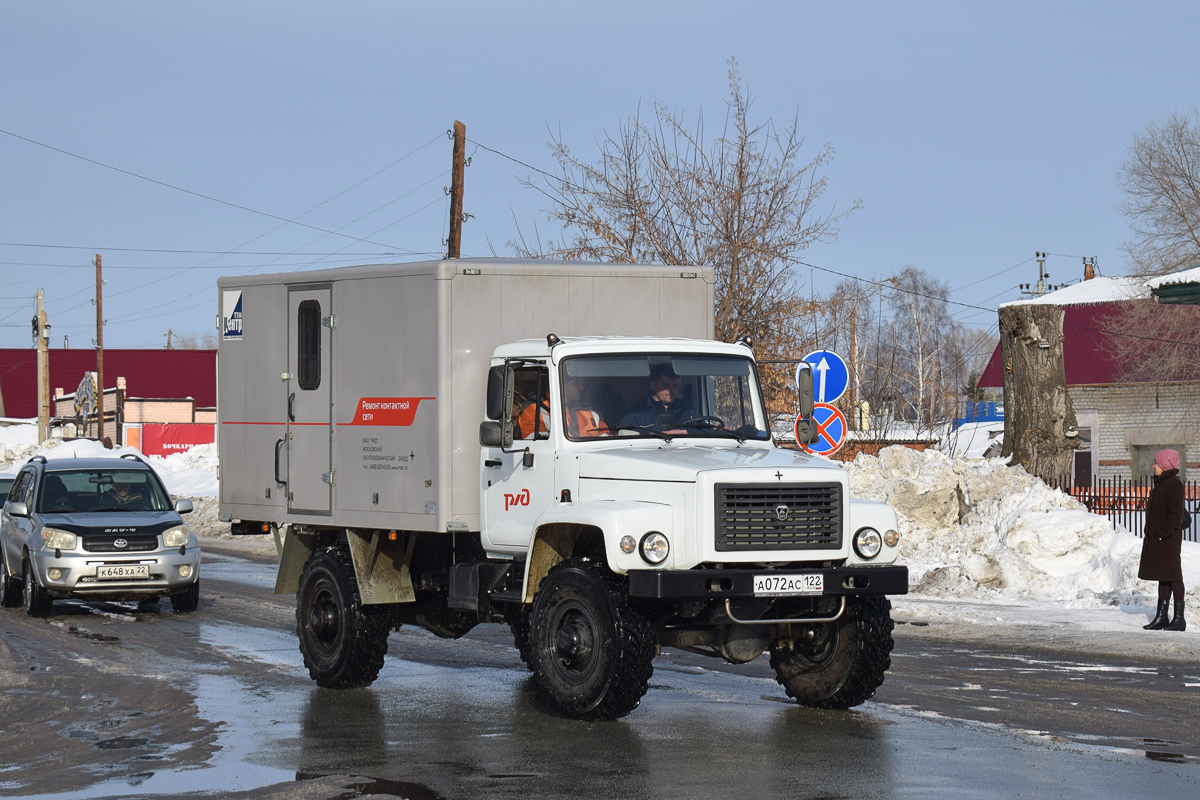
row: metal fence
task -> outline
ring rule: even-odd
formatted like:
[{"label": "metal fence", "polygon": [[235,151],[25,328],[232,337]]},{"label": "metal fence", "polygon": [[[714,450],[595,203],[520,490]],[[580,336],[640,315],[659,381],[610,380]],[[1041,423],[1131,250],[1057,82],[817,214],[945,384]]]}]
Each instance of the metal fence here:
[{"label": "metal fence", "polygon": [[[1051,484],[1082,502],[1090,512],[1106,516],[1114,523],[1139,536],[1143,535],[1145,523],[1145,506],[1154,482],[1151,478],[1133,479],[1117,477],[1111,478],[1094,477],[1091,485],[1074,486],[1068,477]],[[1182,533],[1185,541],[1200,542],[1200,480],[1184,481],[1185,495],[1185,505],[1192,517],[1192,525]]]}]

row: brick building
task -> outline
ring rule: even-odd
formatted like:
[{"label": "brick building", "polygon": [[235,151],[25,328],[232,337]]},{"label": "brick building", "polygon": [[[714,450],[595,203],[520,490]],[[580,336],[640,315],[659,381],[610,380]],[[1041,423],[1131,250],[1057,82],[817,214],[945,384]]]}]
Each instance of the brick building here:
[{"label": "brick building", "polygon": [[[1152,475],[1154,453],[1163,448],[1177,449],[1181,458],[1181,476],[1186,478],[1188,469],[1200,469],[1200,376],[1195,380],[1166,383],[1137,382],[1127,379],[1125,366],[1116,360],[1110,340],[1116,334],[1107,328],[1124,302],[1151,302],[1151,295],[1142,278],[1111,278],[1097,277],[1021,303],[1051,303],[1063,307],[1063,361],[1068,394],[1076,414],[1079,438],[1087,447],[1076,452],[1073,479],[1074,486],[1090,484],[1093,478],[1134,478]],[[980,380],[980,387],[1002,388],[1000,349],[998,345]]]}]

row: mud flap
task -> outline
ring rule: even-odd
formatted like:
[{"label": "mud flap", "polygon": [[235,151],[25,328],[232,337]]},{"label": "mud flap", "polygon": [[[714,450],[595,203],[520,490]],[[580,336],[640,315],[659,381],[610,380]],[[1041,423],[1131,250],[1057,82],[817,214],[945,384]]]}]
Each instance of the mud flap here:
[{"label": "mud flap", "polygon": [[414,536],[401,537],[394,541],[388,540],[382,532],[375,530],[365,536],[355,531],[347,531],[347,537],[362,603],[366,605],[414,602],[416,598],[409,569],[409,563],[415,540]]}]

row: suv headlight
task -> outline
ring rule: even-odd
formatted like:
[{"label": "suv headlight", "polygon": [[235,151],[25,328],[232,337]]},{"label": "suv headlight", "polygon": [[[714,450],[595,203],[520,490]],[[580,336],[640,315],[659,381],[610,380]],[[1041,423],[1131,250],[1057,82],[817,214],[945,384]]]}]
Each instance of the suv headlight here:
[{"label": "suv headlight", "polygon": [[187,545],[190,538],[190,534],[189,529],[185,526],[177,526],[166,531],[162,534],[164,546],[168,548],[173,548]]},{"label": "suv headlight", "polygon": [[856,553],[863,559],[869,560],[878,556],[882,548],[882,536],[876,529],[865,527],[856,532],[853,539],[853,547]]},{"label": "suv headlight", "polygon": [[667,558],[669,551],[669,541],[665,535],[656,531],[650,531],[642,537],[640,549],[641,557],[648,563],[654,565],[662,564]]},{"label": "suv headlight", "polygon": [[70,532],[47,527],[42,529],[41,533],[45,547],[52,549],[73,550],[76,546],[77,542],[77,538],[76,534]]}]

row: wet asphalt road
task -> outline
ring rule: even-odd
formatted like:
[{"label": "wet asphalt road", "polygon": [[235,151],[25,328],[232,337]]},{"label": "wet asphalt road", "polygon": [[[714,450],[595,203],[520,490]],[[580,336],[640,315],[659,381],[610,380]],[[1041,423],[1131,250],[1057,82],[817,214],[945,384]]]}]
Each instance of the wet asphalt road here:
[{"label": "wet asphalt road", "polygon": [[302,666],[293,633],[293,597],[272,595],[273,565],[230,556],[215,543],[207,548],[200,611],[176,616],[165,601],[153,610],[125,604],[59,602],[50,621],[28,619],[21,610],[0,609],[0,795],[76,798],[207,795],[254,798],[529,798],[1196,797],[1200,788],[1200,665],[1099,662],[1067,653],[970,646],[923,637],[920,627],[898,625],[892,672],[874,701],[850,712],[814,711],[790,704],[763,659],[740,666],[669,650],[656,660],[651,690],[639,710],[615,723],[580,723],[559,719],[544,709],[502,626],[482,626],[455,643],[409,628],[393,634],[382,678],[368,690],[337,692],[315,689]]}]

